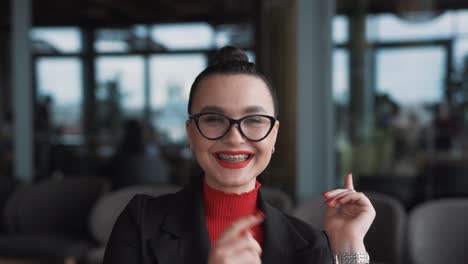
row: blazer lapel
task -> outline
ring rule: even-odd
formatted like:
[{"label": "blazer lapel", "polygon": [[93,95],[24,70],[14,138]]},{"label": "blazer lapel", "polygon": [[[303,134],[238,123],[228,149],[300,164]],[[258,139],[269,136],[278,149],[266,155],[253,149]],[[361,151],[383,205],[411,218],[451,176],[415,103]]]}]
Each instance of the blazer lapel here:
[{"label": "blazer lapel", "polygon": [[201,189],[200,183],[195,183],[190,186],[179,193],[176,202],[171,205],[171,209],[168,213],[161,226],[161,231],[157,236],[150,240],[150,244],[152,248],[158,264],[162,264],[169,263],[173,264],[194,263],[207,263],[208,255],[210,248],[210,242],[204,216]]},{"label": "blazer lapel", "polygon": [[290,224],[282,213],[265,202],[262,197],[260,189],[258,204],[259,202],[259,208],[265,213],[264,228],[263,250],[262,259],[262,263],[289,263],[297,251],[307,247],[309,243],[293,230],[290,228]]}]

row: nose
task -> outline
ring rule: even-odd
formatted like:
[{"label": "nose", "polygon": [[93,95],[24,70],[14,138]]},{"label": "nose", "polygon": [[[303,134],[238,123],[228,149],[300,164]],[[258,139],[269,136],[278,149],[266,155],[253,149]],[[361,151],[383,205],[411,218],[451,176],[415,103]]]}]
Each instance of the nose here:
[{"label": "nose", "polygon": [[233,124],[230,128],[227,134],[223,137],[223,141],[224,141],[233,145],[238,145],[244,143],[246,140],[240,131],[240,126],[239,128],[238,124]]}]

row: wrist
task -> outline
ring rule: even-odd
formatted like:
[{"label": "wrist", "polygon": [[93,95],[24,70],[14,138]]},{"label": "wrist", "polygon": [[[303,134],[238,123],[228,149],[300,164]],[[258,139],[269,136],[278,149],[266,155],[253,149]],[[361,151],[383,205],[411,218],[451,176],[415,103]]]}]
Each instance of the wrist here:
[{"label": "wrist", "polygon": [[369,264],[370,262],[370,258],[368,254],[369,253],[363,252],[365,253],[359,252],[354,252],[350,253],[338,253],[338,254],[334,256],[333,261],[334,264]]},{"label": "wrist", "polygon": [[362,252],[363,253],[367,252],[364,244],[363,240],[338,240],[336,241],[331,241],[331,247],[333,255],[335,255],[339,253]]}]

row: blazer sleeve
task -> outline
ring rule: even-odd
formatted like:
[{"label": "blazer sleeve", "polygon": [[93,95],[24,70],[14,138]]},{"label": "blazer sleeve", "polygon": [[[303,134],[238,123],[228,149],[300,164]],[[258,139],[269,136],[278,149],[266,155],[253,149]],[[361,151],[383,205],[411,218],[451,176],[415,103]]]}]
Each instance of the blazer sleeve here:
[{"label": "blazer sleeve", "polygon": [[143,201],[142,197],[137,195],[129,203],[118,218],[114,226],[106,247],[103,264],[118,264],[141,263],[141,245],[140,218],[142,205]]}]

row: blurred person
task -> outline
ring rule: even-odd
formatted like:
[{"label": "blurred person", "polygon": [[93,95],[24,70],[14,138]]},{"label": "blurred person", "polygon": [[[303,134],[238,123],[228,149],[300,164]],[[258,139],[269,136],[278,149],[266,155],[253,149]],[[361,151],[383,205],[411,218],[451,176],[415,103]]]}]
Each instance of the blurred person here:
[{"label": "blurred person", "polygon": [[123,127],[123,134],[121,140],[119,144],[116,152],[116,156],[139,155],[145,155],[145,143],[143,126],[138,120],[134,119],[129,119],[124,122]]},{"label": "blurred person", "polygon": [[35,132],[35,152],[36,180],[39,180],[51,176],[52,171],[51,164],[51,148],[53,132],[52,127],[52,109],[53,99],[50,95],[46,95],[39,101],[36,107],[36,111],[34,112]]},{"label": "blurred person", "polygon": [[0,134],[0,176],[9,176],[7,177],[13,176],[13,143],[14,137],[13,139],[14,134],[13,119],[12,113],[8,111],[4,115],[3,119],[1,123]]},{"label": "blurred person", "polygon": [[457,128],[457,124],[455,119],[450,110],[450,106],[445,101],[436,106],[435,111],[433,124],[434,134],[434,147],[436,151],[440,151],[445,152],[452,150],[452,145],[453,137],[455,136]]},{"label": "blurred person", "polygon": [[123,127],[123,134],[115,152],[110,161],[106,173],[114,189],[137,184],[148,184],[165,182],[169,181],[168,164],[160,157],[158,148],[155,142],[148,142],[148,132],[143,124],[138,119],[129,119],[124,122]]},{"label": "blurred person", "polygon": [[363,240],[375,216],[375,210],[366,196],[354,190],[351,174],[346,177],[344,188],[323,193],[327,209],[325,220],[325,233],[317,230],[303,222],[268,205],[262,197],[261,185],[256,179],[266,168],[274,151],[279,125],[276,100],[272,88],[264,76],[258,72],[253,64],[249,63],[244,52],[232,47],[224,47],[217,53],[216,62],[200,73],[193,83],[189,97],[186,127],[190,147],[204,174],[195,182],[177,193],[155,198],[139,195],[134,198],[120,216],[115,225],[107,247],[104,260],[104,264],[131,263],[211,263],[331,263],[334,255],[342,263],[369,263]]},{"label": "blurred person", "polygon": [[41,132],[45,132],[45,133],[49,132],[49,131],[51,127],[51,122],[52,106],[53,100],[51,96],[49,95],[45,95],[39,102],[36,108],[35,115],[35,121],[36,131]]}]

